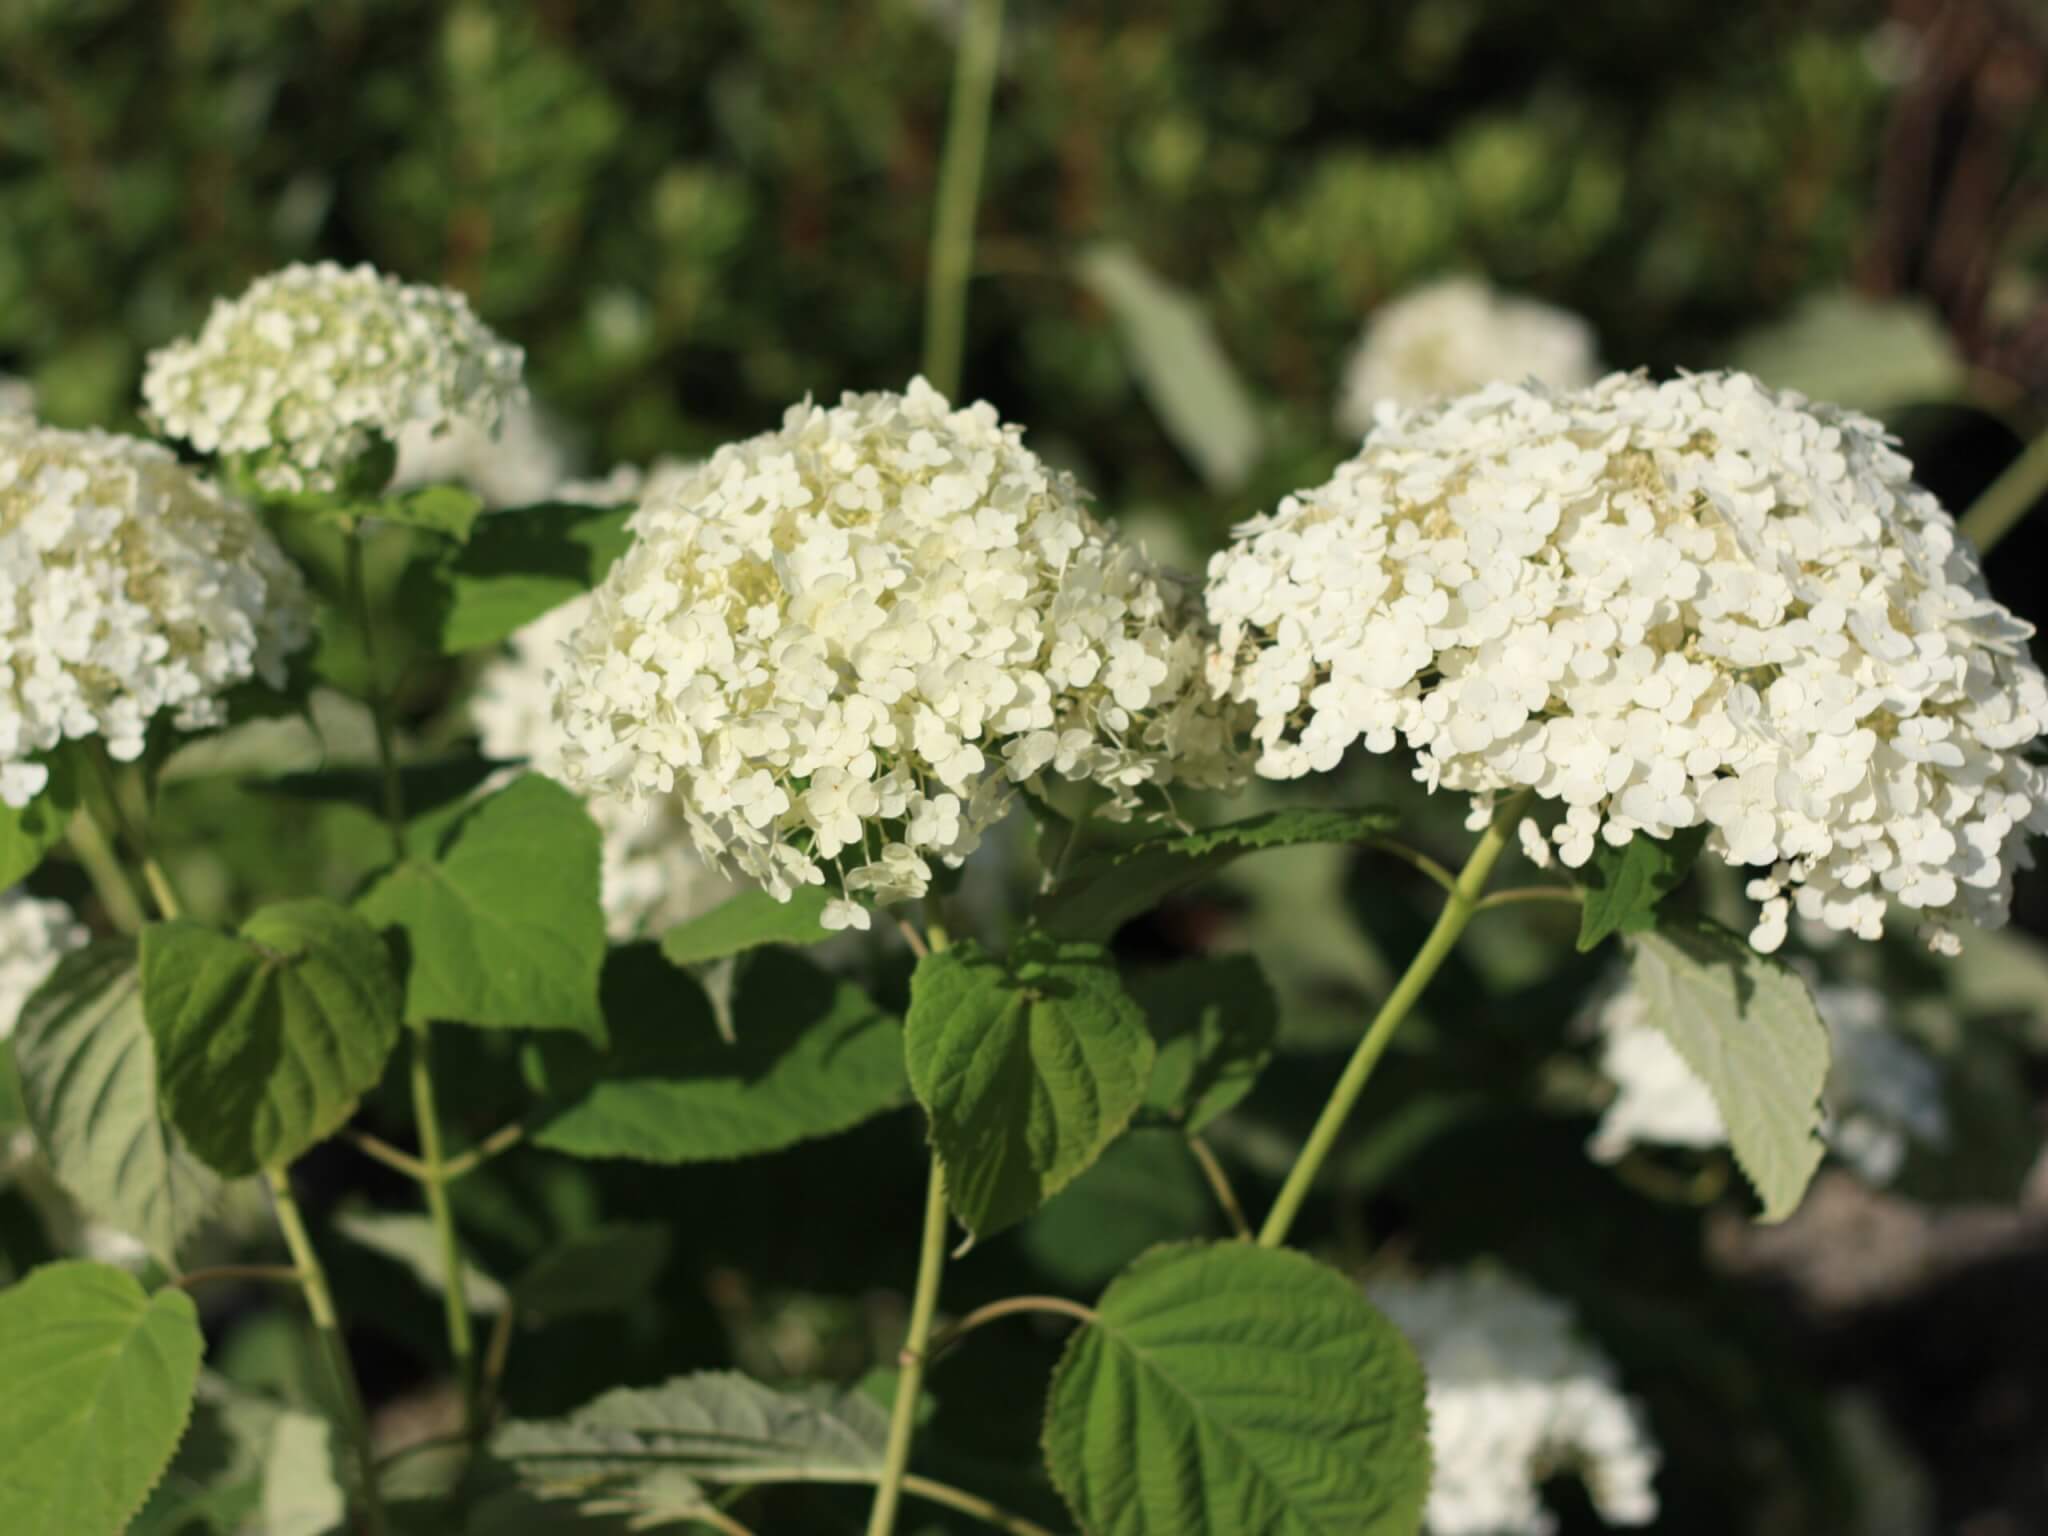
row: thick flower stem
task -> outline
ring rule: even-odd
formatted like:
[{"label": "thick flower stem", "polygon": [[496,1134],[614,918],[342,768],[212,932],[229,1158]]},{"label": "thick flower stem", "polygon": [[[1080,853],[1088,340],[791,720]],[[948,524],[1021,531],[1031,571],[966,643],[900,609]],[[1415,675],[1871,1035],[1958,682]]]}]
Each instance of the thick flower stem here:
[{"label": "thick flower stem", "polygon": [[373,717],[383,792],[384,810],[395,859],[403,860],[406,854],[404,796],[397,768],[390,698],[378,672],[374,640],[373,617],[366,581],[363,531],[358,527],[349,533],[346,548],[346,576],[349,598],[360,628],[365,674],[365,698]]},{"label": "thick flower stem", "polygon": [[882,1470],[867,1530],[869,1536],[892,1536],[915,1427],[915,1419],[946,1254],[947,1210],[943,1164],[933,1155],[919,1262],[908,1332],[901,1357]]},{"label": "thick flower stem", "polygon": [[462,1392],[465,1425],[473,1429],[476,1423],[477,1393],[474,1340],[466,1293],[463,1257],[448,1195],[448,1175],[431,1071],[430,1038],[424,1025],[413,1032],[411,1058],[411,1085],[421,1147],[421,1183],[440,1251],[444,1282],[442,1289],[447,1339]]},{"label": "thick flower stem", "polygon": [[67,835],[72,851],[87,875],[110,921],[123,934],[135,934],[147,919],[140,896],[103,826],[90,810],[81,808],[72,819]]},{"label": "thick flower stem", "polygon": [[2037,436],[1979,497],[1960,519],[1960,532],[1982,553],[1987,553],[2018,524],[2048,489],[2048,432]]},{"label": "thick flower stem", "polygon": [[924,373],[935,389],[950,397],[959,389],[965,336],[966,292],[972,266],[976,219],[1002,29],[1003,0],[968,0],[963,12],[945,143],[939,177],[926,294]]},{"label": "thick flower stem", "polygon": [[1289,1174],[1257,1239],[1262,1246],[1277,1247],[1283,1244],[1315,1180],[1376,1065],[1396,1031],[1451,952],[1478,906],[1486,883],[1529,797],[1524,791],[1503,804],[1458,875],[1430,934],[1380,1009],[1339,1080]]},{"label": "thick flower stem", "polygon": [[312,1319],[334,1375],[343,1418],[343,1428],[356,1462],[361,1529],[368,1536],[384,1536],[389,1527],[378,1487],[376,1465],[360,1390],[341,1330],[327,1278],[295,1200],[285,1170],[266,1170],[277,1220],[293,1262]]}]

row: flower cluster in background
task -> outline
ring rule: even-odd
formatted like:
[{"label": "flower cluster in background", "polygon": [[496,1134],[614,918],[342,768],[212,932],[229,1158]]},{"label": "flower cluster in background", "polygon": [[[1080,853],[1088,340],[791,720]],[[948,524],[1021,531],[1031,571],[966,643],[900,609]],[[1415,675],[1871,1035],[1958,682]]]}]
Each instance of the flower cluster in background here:
[{"label": "flower cluster in background", "polygon": [[1733,375],[1686,376],[1663,383],[1618,374],[1580,392],[1500,384],[1442,403],[1388,414],[1332,480],[1251,521],[1211,564],[1207,604],[1222,641],[1211,671],[1217,688],[1256,709],[1261,772],[1278,778],[1331,769],[1355,741],[1381,754],[1406,741],[1425,783],[1484,796],[1527,786],[1565,808],[1551,835],[1566,865],[1583,865],[1599,837],[1612,845],[1706,823],[1709,851],[1764,872],[1748,886],[1763,908],[1751,940],[1766,951],[1782,943],[1792,905],[1830,928],[1876,938],[1890,900],[1919,912],[1931,943],[1952,950],[1957,922],[2002,923],[2028,832],[2048,828],[2048,774],[2027,755],[2048,727],[2048,684],[2025,650],[2031,629],[1988,595],[1974,555],[1874,421]]},{"label": "flower cluster in background", "polygon": [[293,265],[259,279],[235,300],[217,300],[199,335],[152,353],[141,385],[149,414],[158,430],[206,454],[245,459],[262,487],[277,492],[332,491],[356,462],[383,440],[394,444],[409,430],[439,433],[465,424],[493,432],[506,409],[524,398],[522,351],[498,338],[475,317],[464,297],[446,288],[401,283],[370,266]]},{"label": "flower cluster in background", "polygon": [[1533,300],[1499,293],[1477,277],[1452,277],[1418,287],[1375,309],[1345,369],[1336,423],[1355,437],[1371,431],[1380,404],[1409,405],[1467,392],[1492,382],[1533,380],[1557,388],[1577,388],[1592,384],[1602,372],[1595,333],[1589,323],[1571,312]]},{"label": "flower cluster in background", "polygon": [[509,405],[494,430],[468,418],[447,426],[417,421],[402,429],[395,440],[396,462],[390,489],[400,491],[455,480],[471,487],[491,509],[499,509],[540,503],[557,494],[570,466],[570,449],[559,426],[524,395]]},{"label": "flower cluster in background", "polygon": [[311,638],[311,613],[300,573],[249,509],[181,466],[164,447],[131,437],[39,427],[26,417],[0,414],[0,800],[19,808],[41,790],[49,771],[33,758],[67,739],[99,736],[116,760],[140,756],[149,726],[161,715],[183,731],[223,722],[223,692],[254,677],[282,687],[287,656]]},{"label": "flower cluster in background", "polygon": [[794,406],[779,430],[727,447],[642,503],[633,520],[634,542],[601,584],[556,673],[570,784],[619,799],[674,795],[705,857],[733,865],[785,900],[796,885],[832,883],[827,926],[867,926],[865,906],[923,895],[935,860],[957,867],[1007,806],[1011,787],[1044,772],[1108,788],[1113,812],[1129,813],[1146,787],[1224,785],[1235,776],[1230,727],[1201,684],[1205,637],[1196,602],[1090,516],[1072,479],[1047,468],[986,403],[956,410],[920,379],[904,394],[847,395],[836,407]]},{"label": "flower cluster in background", "polygon": [[1494,1269],[1473,1270],[1372,1282],[1368,1294],[1414,1345],[1426,1372],[1434,1470],[1424,1523],[1431,1536],[1547,1536],[1556,1522],[1540,1502],[1540,1485],[1558,1472],[1577,1472],[1602,1518],[1612,1525],[1645,1526],[1659,1513],[1654,1481],[1660,1457],[1640,1410],[1620,1391],[1611,1362],[1576,1331],[1569,1307]]},{"label": "flower cluster in background", "polygon": [[12,1036],[27,998],[40,986],[64,954],[85,944],[91,935],[65,903],[38,898],[18,887],[0,894],[0,1042]]}]

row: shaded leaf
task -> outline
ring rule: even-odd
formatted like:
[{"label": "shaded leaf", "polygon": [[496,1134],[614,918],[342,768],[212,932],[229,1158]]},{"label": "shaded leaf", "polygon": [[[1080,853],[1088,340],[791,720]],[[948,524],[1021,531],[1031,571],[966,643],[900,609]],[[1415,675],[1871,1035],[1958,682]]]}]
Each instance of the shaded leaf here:
[{"label": "shaded leaf", "polygon": [[1257,961],[1248,954],[1184,961],[1172,966],[1136,973],[1128,979],[1129,990],[1143,1009],[1157,1050],[1145,1101],[1148,1109],[1177,1121],[1189,1133],[1197,1133],[1245,1098],[1270,1059],[1279,1028],[1278,1005]]},{"label": "shaded leaf", "polygon": [[779,902],[764,890],[750,889],[737,894],[711,910],[666,931],[660,939],[662,953],[672,964],[680,966],[703,964],[766,945],[812,945],[834,936],[821,925],[821,915],[831,895],[823,886],[798,887],[788,902]]},{"label": "shaded leaf", "polygon": [[1020,1244],[1037,1268],[1064,1288],[1087,1292],[1101,1286],[1144,1252],[1160,1243],[1212,1235],[1218,1218],[1215,1200],[1181,1134],[1165,1130],[1135,1130],[1117,1141],[1069,1187],[1050,1200],[1019,1229]]},{"label": "shaded leaf", "polygon": [[546,1319],[623,1310],[643,1300],[653,1289],[670,1256],[671,1240],[668,1228],[656,1223],[617,1223],[598,1227],[562,1239],[526,1269],[513,1286],[513,1296],[520,1310]]},{"label": "shaded leaf", "polygon": [[[473,755],[406,764],[399,769],[400,791],[407,818],[405,832],[408,847],[418,856],[429,858],[455,818],[466,809],[475,793],[494,773],[507,772],[507,765]],[[322,769],[251,781],[248,788],[262,794],[311,803],[348,806],[363,813],[376,828],[365,835],[385,837],[385,787],[382,773],[373,766]]]},{"label": "shaded leaf", "polygon": [[1655,927],[1659,903],[1687,877],[1703,846],[1708,828],[1703,824],[1676,832],[1670,839],[1657,839],[1640,832],[1619,849],[1599,839],[1584,874],[1585,891],[1577,949],[1587,953],[1612,933],[1633,934]]},{"label": "shaded leaf", "polygon": [[[439,1236],[432,1221],[423,1214],[351,1208],[336,1213],[332,1224],[338,1233],[404,1267],[429,1292],[439,1297],[447,1287]],[[464,1297],[471,1311],[487,1314],[501,1313],[509,1302],[505,1288],[466,1257],[463,1263]]]},{"label": "shaded leaf", "polygon": [[431,571],[429,600],[434,610],[429,626],[446,655],[500,643],[530,621],[594,587],[631,539],[625,525],[631,509],[550,503],[496,512],[479,520],[466,543]]}]

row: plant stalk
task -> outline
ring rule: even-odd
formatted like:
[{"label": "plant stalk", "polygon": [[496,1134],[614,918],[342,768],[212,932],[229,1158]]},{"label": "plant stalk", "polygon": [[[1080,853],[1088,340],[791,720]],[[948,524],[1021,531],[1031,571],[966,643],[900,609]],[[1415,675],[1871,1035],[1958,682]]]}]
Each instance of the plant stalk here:
[{"label": "plant stalk", "polygon": [[279,1168],[266,1171],[278,1223],[292,1258],[309,1311],[335,1377],[344,1421],[343,1429],[350,1442],[357,1467],[362,1528],[370,1536],[385,1536],[389,1526],[378,1489],[376,1463],[361,1394],[324,1271],[290,1187],[288,1174]]},{"label": "plant stalk", "polygon": [[1486,883],[1529,799],[1526,790],[1501,805],[1460,872],[1428,937],[1380,1009],[1346,1067],[1286,1180],[1257,1240],[1269,1249],[1283,1244],[1296,1217],[1366,1083],[1395,1032],[1442,965],[1478,907]]},{"label": "plant stalk", "polygon": [[137,934],[146,919],[143,903],[109,836],[95,815],[82,805],[70,823],[66,837],[76,858],[85,871],[111,922],[124,934]]},{"label": "plant stalk", "polygon": [[477,1387],[474,1338],[466,1291],[463,1257],[448,1195],[448,1175],[432,1077],[430,1034],[424,1025],[413,1032],[410,1070],[411,1086],[421,1148],[421,1182],[431,1221],[436,1233],[444,1275],[443,1296],[446,1334],[463,1397],[465,1426],[474,1429],[476,1421]]},{"label": "plant stalk", "polygon": [[2048,493],[2048,431],[2036,437],[1959,519],[1959,531],[1983,554],[1988,554],[2024,517],[2042,496]]},{"label": "plant stalk", "polygon": [[349,533],[346,549],[346,582],[361,634],[366,684],[366,700],[373,717],[383,792],[384,812],[391,839],[394,859],[402,861],[406,857],[405,814],[401,781],[397,770],[391,704],[377,667],[373,622],[365,571],[364,537],[360,526]]},{"label": "plant stalk", "polygon": [[907,1336],[902,1352],[883,1465],[867,1529],[868,1536],[892,1536],[915,1428],[916,1408],[921,1388],[946,1254],[947,1210],[943,1164],[935,1153],[932,1160],[919,1263]]},{"label": "plant stalk", "polygon": [[1003,0],[968,0],[963,13],[947,129],[938,182],[926,296],[924,374],[935,389],[951,398],[959,389],[964,348],[968,284],[972,270],[975,229],[1002,30]]}]

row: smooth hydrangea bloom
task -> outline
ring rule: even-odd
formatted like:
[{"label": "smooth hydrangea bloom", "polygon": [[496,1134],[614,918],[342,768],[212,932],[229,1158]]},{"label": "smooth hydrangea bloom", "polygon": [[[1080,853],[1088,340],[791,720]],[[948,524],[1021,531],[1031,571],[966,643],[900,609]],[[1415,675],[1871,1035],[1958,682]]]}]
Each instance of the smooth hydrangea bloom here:
[{"label": "smooth hydrangea bloom", "polygon": [[494,432],[505,409],[523,399],[522,353],[482,325],[460,293],[432,286],[404,284],[365,265],[349,268],[325,263],[290,266],[259,279],[236,300],[217,300],[199,335],[158,350],[149,357],[142,386],[149,416],[164,434],[187,441],[202,453],[245,457],[262,487],[276,492],[331,491],[349,468],[381,439],[396,443],[410,428],[440,433],[465,424]]},{"label": "smooth hydrangea bloom", "polygon": [[302,578],[252,511],[183,467],[163,446],[124,436],[43,428],[20,416],[0,416],[0,799],[19,808],[43,787],[48,771],[30,758],[67,738],[102,737],[111,756],[130,761],[142,753],[147,728],[160,714],[184,731],[223,722],[222,692],[255,676],[282,687],[288,655],[311,637],[311,613]]},{"label": "smooth hydrangea bloom", "polygon": [[64,903],[36,898],[18,887],[0,894],[0,1041],[12,1036],[24,1003],[47,978],[64,954],[87,943],[89,932]]},{"label": "smooth hydrangea bloom", "polygon": [[[1831,1063],[1825,1094],[1824,1135],[1832,1151],[1872,1185],[1883,1186],[1895,1179],[1912,1145],[1940,1148],[1949,1142],[1949,1123],[1939,1069],[1931,1058],[1892,1027],[1885,997],[1875,988],[1858,984],[1823,984],[1812,989],[1815,1006],[1831,1037]],[[1711,1093],[1663,1033],[1650,1023],[1642,995],[1625,983],[1596,1003],[1588,1025],[1600,1038],[1600,1067],[1616,1088],[1589,1142],[1588,1151],[1598,1161],[1613,1162],[1637,1145],[1704,1149],[1727,1144],[1726,1124]]]},{"label": "smooth hydrangea bloom", "polygon": [[1358,436],[1370,431],[1381,404],[1410,405],[1466,392],[1497,381],[1520,382],[1533,379],[1551,387],[1572,389],[1592,384],[1601,374],[1596,335],[1586,321],[1570,312],[1534,300],[1505,295],[1473,277],[1455,277],[1426,284],[1383,305],[1372,314],[1347,365],[1337,415],[1339,427]]},{"label": "smooth hydrangea bloom", "polygon": [[1878,937],[1889,902],[1918,912],[1935,947],[1954,949],[1954,924],[2003,922],[2028,833],[2048,828],[2048,774],[2030,755],[2048,725],[2048,685],[2025,651],[2031,629],[1988,595],[1974,554],[1873,421],[1732,375],[1691,376],[1660,384],[1620,374],[1577,392],[1498,384],[1446,403],[1388,414],[1330,482],[1247,524],[1210,566],[1209,611],[1222,636],[1210,678],[1226,696],[1256,708],[1261,772],[1278,778],[1332,768],[1354,741],[1380,753],[1406,741],[1426,783],[1488,797],[1527,786],[1565,809],[1551,836],[1565,865],[1583,865],[1599,837],[1614,845],[1705,823],[1709,851],[1762,872],[1748,889],[1763,905],[1752,940],[1762,950],[1782,943],[1791,907],[1835,930]]},{"label": "smooth hydrangea bloom", "polygon": [[1540,1484],[1560,1472],[1577,1472],[1598,1512],[1611,1525],[1636,1526],[1651,1523],[1659,1510],[1653,1482],[1660,1457],[1640,1410],[1620,1392],[1610,1360],[1577,1332],[1568,1306],[1492,1269],[1372,1283],[1370,1296],[1412,1342],[1424,1366],[1435,1469],[1424,1521],[1430,1536],[1547,1536],[1556,1523],[1539,1499]]},{"label": "smooth hydrangea bloom", "polygon": [[1183,589],[1093,520],[1071,478],[1047,468],[986,403],[956,410],[920,379],[904,394],[846,395],[838,406],[796,405],[778,430],[726,448],[639,506],[633,544],[604,580],[556,675],[569,783],[617,797],[673,796],[705,857],[730,864],[784,900],[798,884],[831,884],[827,926],[867,926],[866,906],[923,894],[935,860],[957,866],[1006,807],[1012,785],[1046,773],[1108,786],[1116,813],[1129,813],[1145,786],[1224,784],[1236,774],[1227,725],[1199,681],[1206,640]]}]

